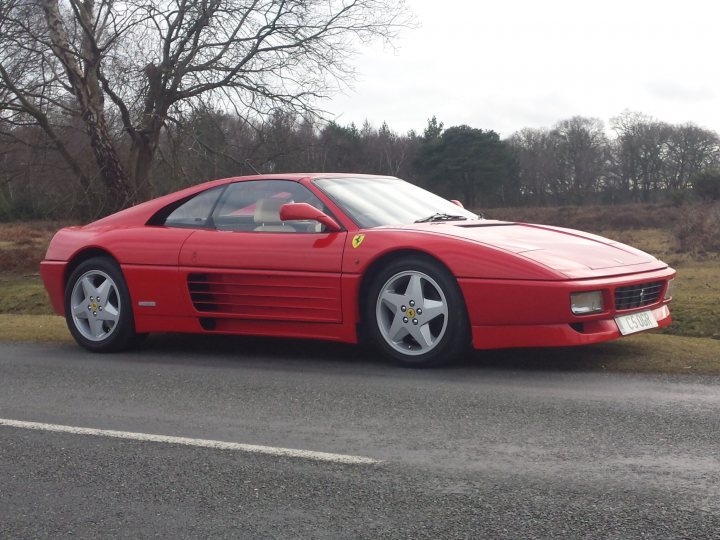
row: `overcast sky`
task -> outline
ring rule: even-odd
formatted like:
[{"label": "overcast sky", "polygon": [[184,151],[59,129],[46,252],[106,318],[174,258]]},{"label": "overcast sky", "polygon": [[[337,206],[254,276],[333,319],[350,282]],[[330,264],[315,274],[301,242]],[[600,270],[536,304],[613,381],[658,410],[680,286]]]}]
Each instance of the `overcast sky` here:
[{"label": "overcast sky", "polygon": [[324,104],[340,124],[361,123],[367,119],[378,128],[383,121],[400,134],[412,129],[421,133],[433,113],[446,127],[462,124],[498,131],[503,138],[524,127],[549,127],[558,121],[576,115],[599,117],[609,130],[609,119],[628,108],[673,123],[691,122],[720,132],[720,1],[574,0],[498,0],[409,0],[420,26],[403,32],[394,52],[379,45],[362,50],[354,63],[359,76],[352,90]]}]

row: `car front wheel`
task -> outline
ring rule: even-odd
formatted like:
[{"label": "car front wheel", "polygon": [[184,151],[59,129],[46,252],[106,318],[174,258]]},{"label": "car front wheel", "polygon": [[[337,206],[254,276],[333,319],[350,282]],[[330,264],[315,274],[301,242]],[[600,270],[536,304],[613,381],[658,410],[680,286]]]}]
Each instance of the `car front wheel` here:
[{"label": "car front wheel", "polygon": [[70,331],[77,342],[85,348],[94,352],[111,352],[126,349],[136,344],[140,338],[135,332],[130,296],[119,266],[110,258],[98,257],[83,262],[73,271],[67,283],[65,293],[65,316]]},{"label": "car front wheel", "polygon": [[418,257],[393,262],[373,279],[370,289],[370,299],[367,303],[366,317],[373,340],[384,353],[404,365],[414,367],[422,367],[447,363],[454,360],[467,349],[469,342],[469,326],[466,308],[461,292],[453,276],[444,268],[434,261]]}]

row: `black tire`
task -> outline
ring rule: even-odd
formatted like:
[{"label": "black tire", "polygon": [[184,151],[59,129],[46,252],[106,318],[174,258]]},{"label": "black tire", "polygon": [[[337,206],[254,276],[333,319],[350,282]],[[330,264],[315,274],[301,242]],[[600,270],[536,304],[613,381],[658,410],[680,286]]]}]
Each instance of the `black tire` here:
[{"label": "black tire", "polygon": [[93,352],[105,353],[125,350],[138,344],[146,335],[136,334],[131,300],[127,286],[119,265],[113,260],[107,257],[94,257],[83,262],[72,272],[65,286],[65,317],[69,330],[78,344]]},{"label": "black tire", "polygon": [[460,289],[454,277],[441,265],[430,258],[414,256],[393,261],[373,278],[370,284],[364,308],[364,317],[370,338],[383,354],[406,367],[427,367],[450,363],[455,360],[470,347],[470,329],[466,306]]}]

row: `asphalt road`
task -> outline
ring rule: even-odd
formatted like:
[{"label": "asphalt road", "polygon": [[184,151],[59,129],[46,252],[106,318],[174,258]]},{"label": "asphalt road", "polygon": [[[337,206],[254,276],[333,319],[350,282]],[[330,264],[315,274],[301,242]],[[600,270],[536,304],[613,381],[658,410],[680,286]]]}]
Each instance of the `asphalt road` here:
[{"label": "asphalt road", "polygon": [[680,376],[638,376],[522,367],[521,361],[506,369],[475,357],[456,367],[423,371],[392,368],[362,349],[340,345],[227,338],[197,339],[173,336],[153,339],[139,352],[104,356],[87,353],[73,345],[0,344],[0,419],[252,444],[371,458],[378,463],[351,464],[296,457],[79,434],[42,431],[0,425],[0,538],[96,538],[100,537],[227,538],[692,538],[720,538],[720,378]]}]

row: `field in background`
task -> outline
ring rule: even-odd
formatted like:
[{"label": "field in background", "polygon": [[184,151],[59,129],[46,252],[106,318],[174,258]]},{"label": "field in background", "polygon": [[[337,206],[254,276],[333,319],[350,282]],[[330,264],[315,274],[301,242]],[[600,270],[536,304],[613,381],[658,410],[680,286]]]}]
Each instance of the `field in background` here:
[{"label": "field in background", "polygon": [[0,313],[9,314],[51,314],[52,311],[38,274],[39,263],[43,258],[49,242],[55,231],[63,225],[54,222],[40,221],[0,223]]},{"label": "field in background", "polygon": [[56,222],[44,221],[0,223],[0,276],[21,275],[38,271],[38,265],[44,256],[48,244],[54,233],[63,225]]},{"label": "field in background", "polygon": [[[674,300],[671,306],[674,322],[664,333],[682,336],[720,339],[720,253],[707,249],[688,249],[679,238],[680,229],[707,211],[707,207],[694,206],[624,205],[622,206],[539,208],[506,208],[483,211],[487,218],[548,224],[584,230],[624,242],[651,253],[674,267],[678,272]],[[38,274],[38,265],[53,234],[62,225],[52,222],[27,222],[23,223],[0,223],[0,314],[47,315],[52,313]]]},{"label": "field in background", "polygon": [[[720,249],[720,202],[715,203],[674,205],[650,204],[631,204],[608,206],[576,206],[491,209],[483,212],[487,218],[548,224],[577,229],[600,234],[611,233],[617,237],[625,232],[652,229],[665,232],[670,240],[668,247],[673,257],[680,254],[719,259]],[[665,256],[665,252],[653,251],[647,248],[656,255]],[[639,241],[644,242],[643,236],[639,236]]]}]

